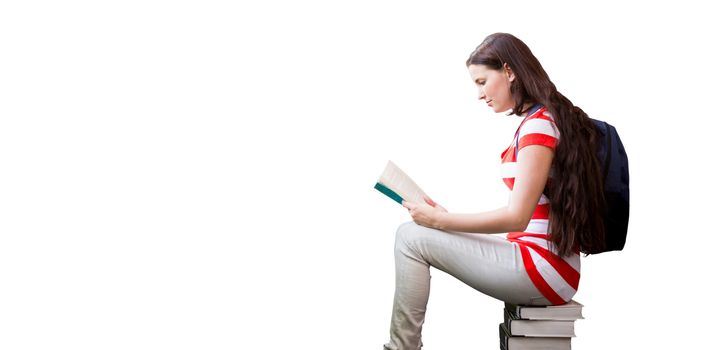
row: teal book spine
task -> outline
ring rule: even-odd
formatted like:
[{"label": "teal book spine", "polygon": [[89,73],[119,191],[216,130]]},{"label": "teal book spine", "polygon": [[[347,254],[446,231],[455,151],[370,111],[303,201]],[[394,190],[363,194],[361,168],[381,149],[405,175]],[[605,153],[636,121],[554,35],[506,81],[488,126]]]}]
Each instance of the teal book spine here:
[{"label": "teal book spine", "polygon": [[382,184],[379,182],[377,182],[374,188],[381,192],[395,201],[400,204],[402,204],[403,200],[403,198],[395,192],[386,186]]}]

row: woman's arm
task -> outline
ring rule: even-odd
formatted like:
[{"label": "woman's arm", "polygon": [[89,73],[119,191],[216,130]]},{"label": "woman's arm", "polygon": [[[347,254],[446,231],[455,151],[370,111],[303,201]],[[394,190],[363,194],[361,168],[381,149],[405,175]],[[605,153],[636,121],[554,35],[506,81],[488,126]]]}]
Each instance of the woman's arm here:
[{"label": "woman's arm", "polygon": [[530,145],[519,150],[517,160],[517,173],[509,204],[505,207],[488,212],[469,214],[448,213],[428,205],[406,202],[402,203],[409,211],[415,222],[421,225],[443,230],[452,231],[480,233],[498,233],[523,231],[529,223],[540,197],[547,182],[554,154],[553,149],[539,145]]}]

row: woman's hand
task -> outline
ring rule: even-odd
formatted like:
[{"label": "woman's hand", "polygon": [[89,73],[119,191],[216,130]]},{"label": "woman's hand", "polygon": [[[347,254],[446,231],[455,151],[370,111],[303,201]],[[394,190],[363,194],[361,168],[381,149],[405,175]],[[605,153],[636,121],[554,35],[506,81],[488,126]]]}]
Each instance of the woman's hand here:
[{"label": "woman's hand", "polygon": [[445,208],[441,206],[437,203],[432,200],[431,198],[426,195],[424,197],[425,202],[431,206],[439,210],[440,211],[448,212]]},{"label": "woman's hand", "polygon": [[446,209],[435,202],[429,197],[425,196],[424,199],[427,205],[404,201],[403,206],[407,208],[414,221],[419,225],[439,229],[441,229],[440,224],[441,219],[444,213],[448,213]]}]

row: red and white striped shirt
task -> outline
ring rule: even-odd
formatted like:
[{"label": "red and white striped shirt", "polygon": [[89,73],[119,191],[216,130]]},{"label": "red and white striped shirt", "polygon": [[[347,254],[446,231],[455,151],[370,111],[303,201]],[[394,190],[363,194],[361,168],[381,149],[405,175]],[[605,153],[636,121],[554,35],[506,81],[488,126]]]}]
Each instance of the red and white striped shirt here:
[{"label": "red and white striped shirt", "polygon": [[[533,283],[537,288],[552,304],[556,305],[565,303],[571,299],[577,291],[580,274],[580,257],[578,253],[570,255],[563,259],[557,256],[555,251],[551,251],[548,243],[549,199],[542,193],[532,217],[526,229],[522,232],[510,232],[506,235],[508,240],[519,245],[522,258],[527,272]],[[540,107],[537,111],[526,117],[522,122],[518,130],[518,143],[519,151],[525,147],[532,145],[541,145],[555,149],[559,136],[559,132],[550,113],[544,107]],[[517,175],[516,150],[516,136],[510,145],[502,154],[502,163],[501,167],[502,177],[509,190],[513,189]]]}]

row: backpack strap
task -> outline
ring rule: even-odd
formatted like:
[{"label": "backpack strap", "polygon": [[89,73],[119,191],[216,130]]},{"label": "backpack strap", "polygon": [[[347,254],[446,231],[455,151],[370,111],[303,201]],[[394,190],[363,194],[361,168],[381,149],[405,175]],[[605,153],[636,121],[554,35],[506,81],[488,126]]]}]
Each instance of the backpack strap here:
[{"label": "backpack strap", "polygon": [[606,155],[603,176],[604,176],[603,181],[605,182],[609,172],[609,170],[611,159],[612,135],[611,137],[611,127],[608,123],[604,122],[603,123],[606,128],[606,133],[605,137],[607,138],[607,153]]},{"label": "backpack strap", "polygon": [[[525,119],[533,114],[537,111],[542,107],[543,107],[543,104],[537,103],[528,109],[526,118]],[[519,146],[518,145],[519,133],[520,129],[518,128],[516,133],[515,136],[515,145],[516,143],[515,150],[515,160],[517,159]]]}]

